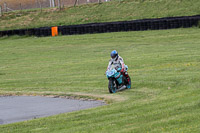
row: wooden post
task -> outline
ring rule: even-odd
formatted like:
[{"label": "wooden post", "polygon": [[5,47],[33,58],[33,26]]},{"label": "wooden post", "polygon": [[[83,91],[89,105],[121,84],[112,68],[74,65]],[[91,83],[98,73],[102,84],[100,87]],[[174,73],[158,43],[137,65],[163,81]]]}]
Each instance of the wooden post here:
[{"label": "wooden post", "polygon": [[42,6],[41,2],[39,2],[40,8],[41,13],[42,11]]},{"label": "wooden post", "polygon": [[22,4],[20,2],[20,9],[22,12]]},{"label": "wooden post", "polygon": [[7,11],[7,4],[8,3],[4,2],[4,9],[6,13]]},{"label": "wooden post", "polygon": [[0,18],[2,15],[2,6],[0,4]]}]

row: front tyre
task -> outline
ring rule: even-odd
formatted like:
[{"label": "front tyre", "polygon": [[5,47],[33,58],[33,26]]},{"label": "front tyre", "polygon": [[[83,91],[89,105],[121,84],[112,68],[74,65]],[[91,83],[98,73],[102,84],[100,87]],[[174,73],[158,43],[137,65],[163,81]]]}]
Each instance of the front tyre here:
[{"label": "front tyre", "polygon": [[108,88],[110,93],[116,93],[117,87],[116,81],[113,79],[109,79],[109,81]]}]

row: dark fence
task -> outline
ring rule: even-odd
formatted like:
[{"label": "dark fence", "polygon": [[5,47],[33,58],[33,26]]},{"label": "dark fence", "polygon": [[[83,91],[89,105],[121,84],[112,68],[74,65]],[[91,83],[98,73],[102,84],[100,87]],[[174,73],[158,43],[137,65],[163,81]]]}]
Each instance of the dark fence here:
[{"label": "dark fence", "polygon": [[[197,16],[190,16],[176,17],[172,17],[153,19],[147,19],[139,20],[127,21],[115,22],[95,23],[84,24],[78,25],[62,26],[58,26],[58,28],[59,34],[64,35],[86,34],[101,33],[112,32],[131,31],[155,30],[166,29],[182,28],[186,28],[194,26],[198,26],[200,19],[200,15],[195,15]],[[32,36],[32,35],[37,36],[51,36],[51,27],[43,27],[41,28],[26,29],[12,30],[4,31],[0,31],[0,36],[23,35],[27,35]]]}]

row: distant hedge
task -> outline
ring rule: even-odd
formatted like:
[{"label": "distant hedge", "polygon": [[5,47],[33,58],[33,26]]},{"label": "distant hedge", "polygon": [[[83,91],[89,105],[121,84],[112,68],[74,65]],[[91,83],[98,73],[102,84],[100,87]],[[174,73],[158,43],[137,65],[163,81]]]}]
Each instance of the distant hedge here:
[{"label": "distant hedge", "polygon": [[[129,21],[112,22],[98,23],[93,23],[77,25],[62,26],[58,26],[58,30],[59,34],[64,35],[86,34],[101,33],[111,32],[132,31],[156,30],[167,29],[182,28],[186,28],[194,26],[199,26],[200,16],[200,15],[195,15],[197,16],[189,16],[175,17],[171,17],[152,19],[135,20]],[[51,27],[42,27],[40,28],[24,29],[12,30],[4,31],[0,31],[0,36],[6,36],[17,35],[40,36],[51,36]]]}]

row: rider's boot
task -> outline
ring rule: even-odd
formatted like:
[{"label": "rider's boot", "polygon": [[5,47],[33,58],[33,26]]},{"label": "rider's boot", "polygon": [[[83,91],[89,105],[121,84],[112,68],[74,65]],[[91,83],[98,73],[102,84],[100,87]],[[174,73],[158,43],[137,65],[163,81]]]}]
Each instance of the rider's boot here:
[{"label": "rider's boot", "polygon": [[126,73],[125,71],[124,75],[126,78],[128,83],[127,88],[130,89],[131,87],[131,82],[130,78],[127,71]]}]

